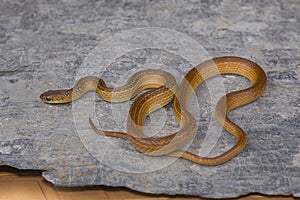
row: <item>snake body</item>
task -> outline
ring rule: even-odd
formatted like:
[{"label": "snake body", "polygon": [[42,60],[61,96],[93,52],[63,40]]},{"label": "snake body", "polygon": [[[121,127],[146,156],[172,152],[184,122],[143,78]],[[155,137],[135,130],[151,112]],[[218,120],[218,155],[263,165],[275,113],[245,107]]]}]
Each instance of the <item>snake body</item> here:
[{"label": "snake body", "polygon": [[[106,135],[128,139],[135,149],[145,154],[157,156],[158,155],[167,155],[175,157],[180,157],[204,165],[216,165],[221,164],[229,160],[241,152],[245,147],[247,140],[245,132],[228,118],[228,114],[231,110],[256,100],[262,94],[266,84],[266,77],[265,73],[261,67],[253,62],[243,58],[229,56],[231,57],[220,57],[205,61],[192,69],[187,73],[176,90],[176,81],[172,75],[164,71],[151,69],[138,72],[131,77],[124,86],[113,88],[106,87],[105,83],[102,79],[90,76],[82,78],[75,84],[73,88],[64,90],[51,90],[44,93],[40,96],[41,100],[46,103],[67,103],[77,99],[86,92],[94,89],[102,99],[111,102],[121,102],[129,100],[143,90],[149,88],[156,88],[141,95],[135,100],[130,109],[127,124],[127,133],[98,130],[90,118],[90,125],[95,132]],[[216,118],[223,128],[233,135],[237,141],[234,146],[224,153],[216,157],[202,157],[187,151],[179,150],[192,139],[197,127],[195,119],[187,110],[191,95],[196,88],[207,79],[220,74],[236,74],[248,78],[252,83],[251,87],[227,94],[218,101],[216,109]],[[175,91],[174,108],[174,113],[181,128],[176,132],[163,137],[146,137],[143,132],[143,127],[145,119],[150,113],[169,103],[174,97]]]}]

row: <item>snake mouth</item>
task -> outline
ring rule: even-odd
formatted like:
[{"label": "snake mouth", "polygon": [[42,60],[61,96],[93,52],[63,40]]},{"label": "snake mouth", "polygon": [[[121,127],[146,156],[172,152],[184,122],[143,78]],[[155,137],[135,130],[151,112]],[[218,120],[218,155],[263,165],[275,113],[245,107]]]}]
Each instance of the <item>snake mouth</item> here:
[{"label": "snake mouth", "polygon": [[51,103],[51,99],[52,101],[51,97],[47,95],[48,91],[40,95],[40,100],[45,103]]}]

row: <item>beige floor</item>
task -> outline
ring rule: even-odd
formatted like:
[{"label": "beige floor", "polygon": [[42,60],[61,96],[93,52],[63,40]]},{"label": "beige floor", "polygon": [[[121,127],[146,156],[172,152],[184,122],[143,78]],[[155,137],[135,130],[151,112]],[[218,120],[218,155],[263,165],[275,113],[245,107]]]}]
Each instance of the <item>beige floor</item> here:
[{"label": "beige floor", "polygon": [[[132,191],[128,189],[122,188],[100,187],[102,186],[92,187],[70,188],[61,188],[55,187],[51,184],[45,181],[40,175],[41,173],[37,171],[30,171],[16,170],[12,168],[6,167],[0,167],[0,200],[80,200],[84,199],[93,200],[136,200],[140,199],[145,200],[183,200],[187,199],[198,200],[200,199],[196,197],[190,197],[176,196],[174,197],[158,195],[149,195]],[[276,197],[272,196],[270,197],[258,195],[250,195],[239,199],[244,200],[257,199],[261,200],[266,199],[281,199],[290,200],[295,198],[289,197]]]}]

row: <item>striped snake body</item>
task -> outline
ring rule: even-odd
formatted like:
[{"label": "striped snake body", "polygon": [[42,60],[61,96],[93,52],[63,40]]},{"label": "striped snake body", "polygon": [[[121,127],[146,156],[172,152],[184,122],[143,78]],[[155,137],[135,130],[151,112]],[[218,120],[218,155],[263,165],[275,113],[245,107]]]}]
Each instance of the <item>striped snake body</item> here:
[{"label": "striped snake body", "polygon": [[[245,147],[247,140],[245,132],[237,125],[228,119],[228,114],[231,110],[256,100],[262,94],[266,84],[266,77],[265,73],[260,66],[253,62],[243,58],[242,57],[220,57],[205,61],[192,69],[187,73],[178,87],[176,89],[176,81],[172,75],[164,71],[151,69],[138,72],[131,77],[124,86],[113,88],[106,87],[105,82],[101,79],[91,76],[85,77],[81,79],[75,84],[73,88],[64,90],[51,90],[44,93],[40,96],[41,100],[46,103],[67,103],[75,100],[81,97],[85,92],[95,90],[102,99],[111,102],[122,102],[131,99],[144,89],[155,88],[152,90],[144,93],[137,97],[130,108],[127,123],[127,133],[98,130],[95,126],[91,119],[89,119],[91,127],[95,132],[109,136],[118,137],[128,139],[133,146],[140,152],[153,156],[164,155],[183,158],[204,165],[216,165],[221,164],[229,160],[241,152]],[[221,74],[236,74],[248,78],[252,83],[252,87],[227,94],[218,101],[216,108],[216,118],[223,128],[233,135],[237,141],[235,145],[224,153],[216,157],[202,157],[187,151],[179,150],[186,144],[192,140],[197,127],[195,119],[187,110],[193,90],[206,80],[212,77]],[[145,119],[150,113],[162,107],[170,102],[174,98],[174,113],[180,125],[180,130],[167,136],[159,137],[146,137],[143,132],[143,127]]]}]

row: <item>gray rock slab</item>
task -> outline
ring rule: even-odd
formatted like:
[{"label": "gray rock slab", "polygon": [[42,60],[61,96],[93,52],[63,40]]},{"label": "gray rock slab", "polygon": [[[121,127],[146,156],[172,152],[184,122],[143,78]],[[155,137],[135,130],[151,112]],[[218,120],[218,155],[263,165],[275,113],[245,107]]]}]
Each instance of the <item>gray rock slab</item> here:
[{"label": "gray rock slab", "polygon": [[[0,165],[7,165],[22,169],[36,169],[43,170],[43,176],[57,186],[78,186],[95,185],[122,186],[148,193],[181,194],[220,198],[235,197],[251,193],[290,195],[300,197],[300,87],[300,26],[299,22],[300,1],[236,1],[232,0],[216,1],[71,1],[32,1],[0,0]],[[262,97],[253,103],[237,109],[230,113],[230,118],[244,129],[248,136],[248,144],[243,152],[225,164],[213,167],[201,166],[182,159],[172,159],[165,156],[159,157],[152,157],[137,153],[126,140],[110,138],[95,134],[88,125],[88,117],[92,117],[98,127],[107,130],[125,131],[127,114],[131,101],[123,104],[111,104],[103,101],[93,93],[86,94],[83,98],[71,104],[53,106],[42,103],[39,99],[39,95],[46,90],[72,87],[76,80],[86,75],[102,76],[109,86],[122,85],[130,75],[139,70],[147,68],[161,68],[173,74],[178,81],[196,64],[214,56],[234,55],[251,59],[263,67],[268,77],[267,87]],[[198,129],[193,142],[184,148],[203,156],[216,156],[230,148],[235,142],[234,138],[220,128],[214,119],[214,107],[219,97],[230,91],[247,87],[250,83],[241,77],[228,75],[209,80],[195,91],[191,103],[191,111],[197,120]],[[150,136],[159,131],[165,134],[178,130],[178,125],[173,115],[171,104],[147,117],[145,131]]]}]

